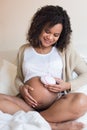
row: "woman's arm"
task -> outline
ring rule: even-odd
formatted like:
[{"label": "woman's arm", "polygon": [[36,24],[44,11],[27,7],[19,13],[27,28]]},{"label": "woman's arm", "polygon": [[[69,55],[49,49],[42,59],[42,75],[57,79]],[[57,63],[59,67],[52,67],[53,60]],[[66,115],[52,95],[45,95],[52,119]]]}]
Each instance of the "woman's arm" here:
[{"label": "woman's arm", "polygon": [[24,50],[28,47],[30,46],[28,44],[24,44],[24,45],[20,47],[18,52],[16,61],[17,67],[17,73],[15,79],[15,85],[18,91],[19,91],[19,88],[24,85],[23,80],[24,82],[24,78],[22,70],[22,66],[24,55]]},{"label": "woman's arm", "polygon": [[[65,58],[66,62],[65,72],[67,73],[66,76],[67,76],[66,81],[70,82],[71,86],[71,91],[74,91],[79,88],[86,84],[87,84],[87,64],[86,63],[78,53],[74,47],[73,46],[69,46],[71,47],[67,48],[66,55],[66,60]],[[77,77],[73,79],[71,74],[72,74],[73,71],[77,73],[78,76]]]}]

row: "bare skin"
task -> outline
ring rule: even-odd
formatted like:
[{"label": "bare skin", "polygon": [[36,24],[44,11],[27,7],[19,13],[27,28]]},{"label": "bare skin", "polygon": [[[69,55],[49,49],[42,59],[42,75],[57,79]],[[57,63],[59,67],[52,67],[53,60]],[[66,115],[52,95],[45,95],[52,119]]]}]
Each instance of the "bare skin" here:
[{"label": "bare skin", "polygon": [[[85,113],[87,109],[87,104],[86,106],[85,101],[87,101],[87,97],[85,95],[78,93],[80,94],[68,94],[62,97],[58,100],[56,100],[57,96],[57,93],[55,94],[51,92],[41,84],[40,80],[38,78],[34,78],[29,81],[25,83],[31,85],[34,90],[33,91],[29,91],[31,95],[32,96],[36,99],[38,104],[40,104],[35,108],[38,109],[46,109],[46,110],[41,111],[40,113],[49,123],[52,129],[53,130],[80,130],[85,126],[81,123],[78,123],[73,121],[75,119],[76,119]],[[22,99],[17,97],[4,95],[5,94],[0,94],[0,110],[7,113],[13,114],[18,111],[20,110],[24,110],[25,112],[30,111],[31,111],[35,110]],[[49,103],[48,107],[47,110],[46,107],[47,103]],[[82,109],[79,110],[79,106],[82,106]],[[51,99],[51,103],[49,99],[49,97]],[[79,103],[78,101],[79,99]],[[45,102],[46,100],[46,104]],[[41,106],[42,104],[42,108]],[[84,107],[84,111],[83,109]],[[70,119],[71,121],[69,121]]]},{"label": "bare skin", "polygon": [[52,106],[52,104],[58,97],[58,93],[55,93],[50,91],[46,88],[44,86],[41,82],[39,77],[34,77],[32,78],[25,83],[25,85],[28,84],[26,85],[32,86],[33,90],[34,91],[29,91],[30,95],[37,101],[37,104],[34,108],[38,110],[43,109],[47,109],[51,104]]},{"label": "bare skin", "polygon": [[61,122],[70,121],[74,120],[78,118],[84,114],[86,113],[87,109],[87,102],[86,104],[87,97],[86,95],[79,93],[71,93],[73,94],[68,94],[62,97],[54,103],[47,109],[39,113],[48,121],[53,122],[53,121],[56,122]]},{"label": "bare skin", "polygon": [[[81,93],[76,93],[68,94],[64,96],[63,95],[60,99],[56,100],[57,98],[57,94],[59,93],[54,93],[50,91],[46,88],[43,85],[40,81],[39,77],[36,77],[31,79],[24,84],[26,84],[30,86],[32,86],[33,90],[34,91],[29,91],[29,93],[35,100],[36,98],[37,104],[37,105],[33,107],[38,110],[41,109],[39,108],[43,109],[40,113],[47,121],[52,122],[59,122],[70,121],[76,119],[84,114],[87,110],[87,105],[86,100],[87,102],[87,96]],[[31,106],[30,104],[29,106]],[[46,107],[47,105],[47,109]],[[80,107],[80,111],[79,109]]]},{"label": "bare skin", "polygon": [[81,129],[85,126],[81,123],[79,123],[72,121],[68,121],[70,122],[57,123],[50,123],[50,124],[52,128],[52,130],[83,130]]},{"label": "bare skin", "polygon": [[[2,112],[13,114],[17,112],[18,111],[22,110],[26,112],[29,111],[33,111],[33,109],[28,106],[30,105],[28,105],[21,99],[17,97],[5,95],[4,94],[0,94],[0,110],[4,111]],[[81,129],[85,126],[81,123],[79,123],[72,121],[71,121],[60,123],[56,123],[52,122],[54,123],[48,121],[48,122],[50,125],[52,129],[53,130],[83,130]]]},{"label": "bare skin", "polygon": [[[48,104],[46,103],[49,103],[49,98],[53,101],[51,102],[50,103],[53,103],[49,108],[40,112],[41,115],[49,122],[50,122],[50,124],[53,130],[59,130],[57,129],[66,130],[64,129],[69,130],[69,129],[76,130],[74,129],[78,130],[82,129],[83,125],[84,124],[80,123],[82,124],[71,121],[75,119],[76,119],[82,115],[87,111],[87,104],[85,104],[87,99],[87,95],[86,97],[85,95],[80,93],[76,94],[72,93],[74,94],[68,94],[64,96],[58,100],[54,100],[56,99],[56,96],[57,92],[54,97],[54,93],[49,91],[48,89],[44,87],[42,83],[41,83],[39,78],[32,78],[30,81],[26,82],[27,85],[32,86],[33,90],[34,91],[29,91],[29,94],[36,99],[37,103],[35,104],[38,104],[33,107],[38,109],[41,108],[41,105],[44,106]],[[82,106],[82,110],[81,108],[79,112],[79,107]],[[59,122],[60,123],[55,123],[55,122]],[[45,101],[46,101],[48,102],[44,102]],[[42,107],[42,109],[43,108],[45,107]],[[84,107],[84,111],[83,109]],[[61,124],[62,122],[62,126]],[[72,129],[71,127],[72,125]],[[71,122],[68,122],[69,121]]]},{"label": "bare skin", "polygon": [[[36,106],[34,107],[38,109],[41,108],[42,103],[44,107],[48,103],[49,103],[49,98],[53,101],[51,102],[50,103],[53,103],[49,108],[40,112],[41,115],[49,122],[50,122],[50,124],[53,129],[54,130],[58,130],[59,127],[61,130],[65,130],[65,126],[66,128],[66,130],[70,129],[72,125],[72,130],[78,130],[82,129],[83,125],[82,123],[80,124],[81,123],[72,122],[72,120],[76,119],[82,115],[87,111],[87,104],[85,104],[87,99],[87,95],[86,97],[85,95],[80,93],[76,94],[68,94],[64,96],[58,100],[56,100],[56,98],[57,92],[54,96],[54,93],[51,92],[43,86],[44,85],[40,82],[39,78],[32,78],[30,81],[26,82],[27,85],[32,86],[33,90],[34,91],[29,91],[30,95],[36,99],[37,101],[37,106],[38,104],[37,108]],[[79,107],[82,106],[82,109],[79,110]],[[66,121],[70,121],[71,122],[66,122]],[[60,123],[55,123],[55,122],[59,122]],[[47,100],[47,102],[43,102],[45,101]],[[63,122],[62,124],[61,126],[61,122]],[[84,111],[83,109],[84,107]]]}]

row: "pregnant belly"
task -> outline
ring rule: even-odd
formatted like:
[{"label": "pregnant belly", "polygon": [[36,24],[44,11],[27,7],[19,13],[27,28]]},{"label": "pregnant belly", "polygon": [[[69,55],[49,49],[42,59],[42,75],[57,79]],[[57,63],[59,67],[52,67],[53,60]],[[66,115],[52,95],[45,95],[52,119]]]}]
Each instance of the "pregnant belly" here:
[{"label": "pregnant belly", "polygon": [[38,102],[38,107],[37,105],[36,109],[44,109],[50,106],[57,98],[57,93],[55,93],[48,91],[48,89],[44,87],[44,86],[41,82],[39,77],[35,77],[31,79],[26,82],[26,84],[30,85],[33,89],[34,87],[34,90],[29,92],[32,97]]}]

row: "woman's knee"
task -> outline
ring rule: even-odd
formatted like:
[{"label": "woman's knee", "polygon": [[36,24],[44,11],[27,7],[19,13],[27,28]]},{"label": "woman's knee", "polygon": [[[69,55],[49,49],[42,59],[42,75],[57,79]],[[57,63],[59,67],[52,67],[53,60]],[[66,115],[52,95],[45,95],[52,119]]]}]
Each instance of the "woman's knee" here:
[{"label": "woman's knee", "polygon": [[81,93],[75,93],[69,96],[71,96],[70,107],[71,105],[71,111],[75,113],[78,117],[84,114],[87,110],[87,96],[85,94]]},{"label": "woman's knee", "polygon": [[77,93],[73,94],[71,102],[72,103],[76,104],[75,103],[79,106],[83,106],[81,107],[87,106],[87,96],[85,94],[81,93]]}]

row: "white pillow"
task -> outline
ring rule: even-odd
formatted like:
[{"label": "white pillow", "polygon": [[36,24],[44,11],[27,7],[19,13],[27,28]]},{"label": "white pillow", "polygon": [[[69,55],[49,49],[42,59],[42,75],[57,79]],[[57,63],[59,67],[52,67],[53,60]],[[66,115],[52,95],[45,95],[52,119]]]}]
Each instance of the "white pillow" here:
[{"label": "white pillow", "polygon": [[16,95],[18,93],[15,86],[14,81],[16,74],[16,65],[15,65],[4,59],[0,59],[0,93],[2,93],[10,95]]}]

